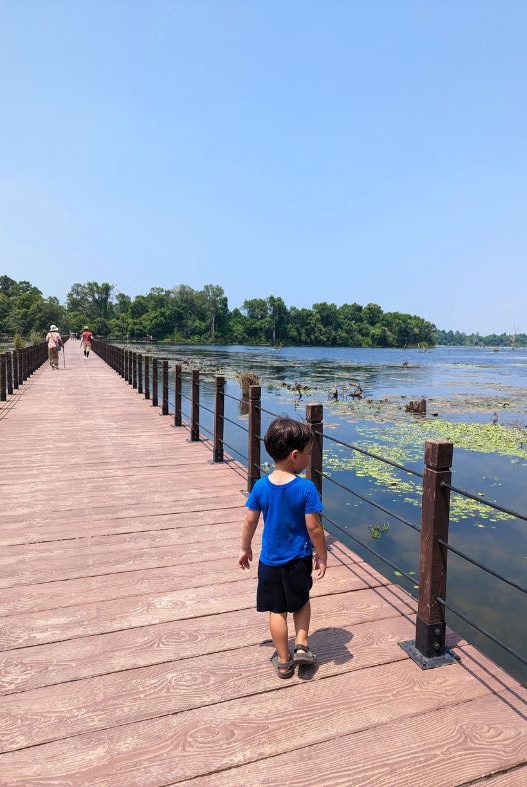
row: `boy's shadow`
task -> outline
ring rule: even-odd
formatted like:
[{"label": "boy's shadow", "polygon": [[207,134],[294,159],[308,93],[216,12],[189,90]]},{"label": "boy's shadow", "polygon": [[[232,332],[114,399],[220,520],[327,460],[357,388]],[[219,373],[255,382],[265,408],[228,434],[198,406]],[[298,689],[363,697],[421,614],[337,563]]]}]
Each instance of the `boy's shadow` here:
[{"label": "boy's shadow", "polygon": [[[321,665],[331,663],[335,665],[342,665],[353,659],[353,655],[348,644],[353,640],[353,634],[349,629],[334,627],[317,629],[309,638],[309,646],[317,656],[317,662],[313,665],[298,665],[297,674],[301,680],[312,680]],[[272,645],[272,640],[264,640],[260,646]],[[290,640],[290,650],[292,654],[294,647],[294,640]]]}]

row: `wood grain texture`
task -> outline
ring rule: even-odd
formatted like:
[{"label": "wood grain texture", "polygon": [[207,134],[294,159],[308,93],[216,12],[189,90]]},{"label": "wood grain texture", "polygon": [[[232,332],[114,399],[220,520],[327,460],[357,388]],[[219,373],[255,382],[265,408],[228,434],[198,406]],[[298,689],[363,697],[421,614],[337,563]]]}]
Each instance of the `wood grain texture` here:
[{"label": "wood grain texture", "polygon": [[[527,755],[527,725],[499,697],[487,696],[468,702],[399,720],[350,735],[334,738],[321,744],[303,748],[289,754],[186,782],[190,786],[235,787],[239,785],[310,787],[315,783],[330,787],[408,787],[457,787],[474,782],[487,774],[525,762]],[[524,783],[515,781],[512,773],[514,787],[524,787]]]},{"label": "wood grain texture", "polygon": [[[3,698],[0,713],[0,751],[8,751],[66,737],[92,730],[108,728],[223,702],[239,697],[268,692],[274,673],[269,663],[273,650],[272,643],[268,642],[256,649],[252,646],[167,663],[49,687]],[[311,647],[316,651],[321,663],[316,671],[302,669],[291,681],[278,683],[278,690],[307,679],[316,681],[333,675],[405,659],[407,654],[396,643],[411,636],[413,624],[399,617],[355,626],[321,629],[311,637]]]},{"label": "wood grain texture", "polygon": [[[0,694],[7,694],[108,673],[250,645],[257,646],[269,637],[266,618],[251,607],[245,610],[207,616],[197,619],[192,618],[161,624],[154,624],[101,635],[89,636],[0,653]],[[315,598],[312,603],[314,636],[320,628],[337,627],[401,616],[411,620],[416,603],[409,604],[408,597],[396,585]]]},{"label": "wood grain texture", "polygon": [[[37,762],[31,748],[0,755],[0,778],[16,784],[34,778],[76,779],[78,784],[149,785],[180,781],[321,742],[400,719],[480,697],[486,693],[478,682],[454,666],[444,670],[416,671],[412,662],[404,661],[291,686],[284,690],[272,690],[263,695],[252,696],[94,733],[88,733],[40,746]],[[276,687],[276,679],[269,670],[269,689]]]},{"label": "wood grain texture", "polygon": [[[0,619],[0,651],[29,646],[157,623],[250,608],[255,605],[256,583],[255,573],[244,578],[239,568],[234,566],[225,572],[221,583],[215,585],[209,584],[166,592],[124,597],[101,602],[77,604],[67,607],[20,615],[8,616]],[[339,566],[328,572],[324,582],[314,584],[312,597],[363,589],[377,584],[359,564],[355,566]]]}]

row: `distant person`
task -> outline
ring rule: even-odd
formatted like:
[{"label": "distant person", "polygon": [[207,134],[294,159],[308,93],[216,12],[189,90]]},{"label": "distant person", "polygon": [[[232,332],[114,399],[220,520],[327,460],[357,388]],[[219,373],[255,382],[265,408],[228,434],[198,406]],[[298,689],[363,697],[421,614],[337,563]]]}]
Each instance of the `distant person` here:
[{"label": "distant person", "polygon": [[57,325],[52,324],[46,338],[48,349],[48,354],[49,362],[53,370],[59,368],[58,360],[59,351],[62,346],[62,340]]},{"label": "distant person", "polygon": [[91,331],[88,326],[85,326],[81,335],[81,347],[83,348],[84,356],[87,360],[91,349],[91,343],[93,336]]},{"label": "distant person", "polygon": [[[313,482],[297,476],[308,466],[314,436],[307,425],[289,418],[278,418],[271,423],[264,439],[266,449],[275,462],[275,471],[256,482],[246,502],[248,510],[242,534],[241,548],[238,563],[242,569],[249,569],[253,558],[251,544],[261,513],[264,519],[261,550],[258,570],[257,611],[269,612],[270,631],[276,650],[271,660],[280,679],[293,677],[295,666],[316,664],[316,657],[307,644],[311,612],[309,594],[312,584],[313,559],[318,580],[326,573],[327,555],[324,530],[319,515],[322,510],[321,499]],[[293,657],[289,652],[287,613],[293,614],[296,637]]]}]

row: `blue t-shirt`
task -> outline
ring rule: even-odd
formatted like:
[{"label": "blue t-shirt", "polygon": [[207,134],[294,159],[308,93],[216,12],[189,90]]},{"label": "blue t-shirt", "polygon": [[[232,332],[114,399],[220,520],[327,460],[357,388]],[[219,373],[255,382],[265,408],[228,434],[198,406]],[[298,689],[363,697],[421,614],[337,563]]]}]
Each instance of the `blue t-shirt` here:
[{"label": "blue t-shirt", "polygon": [[262,511],[264,520],[264,526],[260,559],[265,565],[280,565],[296,558],[312,555],[312,547],[305,521],[306,513],[322,512],[323,508],[317,489],[311,480],[296,477],[284,485],[273,484],[267,476],[256,482],[246,502],[246,506],[253,511]]}]

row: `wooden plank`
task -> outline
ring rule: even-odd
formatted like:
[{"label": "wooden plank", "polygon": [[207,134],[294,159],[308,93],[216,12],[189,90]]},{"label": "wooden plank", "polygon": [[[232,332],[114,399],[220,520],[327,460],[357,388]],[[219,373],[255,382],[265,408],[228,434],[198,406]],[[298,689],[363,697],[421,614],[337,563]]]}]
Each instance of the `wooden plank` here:
[{"label": "wooden plank", "polygon": [[74,529],[65,532],[63,525],[54,523],[41,526],[3,526],[0,530],[0,546],[6,546],[21,543],[37,543],[70,538],[76,535],[82,537],[158,530],[187,527],[199,531],[202,525],[235,521],[241,522],[245,508],[240,501],[234,500],[230,506],[203,509],[201,502],[191,506],[193,510],[159,515],[149,514],[136,518],[108,518],[84,520],[75,525]]},{"label": "wooden plank", "polygon": [[[24,691],[48,685],[200,655],[259,643],[269,638],[266,616],[258,613],[253,606],[245,610],[223,613],[219,619],[217,615],[206,615],[197,619],[190,618],[158,624],[151,622],[146,626],[122,630],[101,635],[87,636],[31,647],[26,647],[0,653],[0,694]],[[394,585],[378,588],[319,597],[312,602],[313,614],[312,627],[313,637],[320,628],[344,626],[401,616],[411,620],[416,604],[408,601],[408,596]]]},{"label": "wooden plank", "polygon": [[[268,787],[289,784],[308,787],[317,784],[345,787],[356,785],[363,787],[407,787],[412,784],[421,787],[452,787],[480,783],[480,779],[499,770],[525,762],[527,758],[527,724],[499,697],[488,695],[482,698],[395,721],[350,735],[340,736],[321,744],[300,748],[294,752],[187,782],[191,787],[203,787],[208,784],[217,787],[235,787],[239,785],[260,785]],[[525,782],[518,782],[514,780],[503,784],[524,787]],[[500,783],[486,780],[482,783],[503,787]]]},{"label": "wooden plank", "polygon": [[[79,604],[79,599],[88,599],[90,603],[151,593],[215,584],[227,581],[238,581],[249,579],[251,575],[240,570],[235,562],[238,544],[236,540],[236,550],[232,556],[232,561],[223,559],[203,560],[197,570],[195,564],[182,565],[179,561],[174,565],[133,571],[122,571],[117,573],[25,585],[18,585],[3,589],[0,598],[0,617],[65,607]],[[332,567],[342,565],[361,564],[364,582],[370,586],[381,584],[389,584],[387,580],[372,569],[360,559],[354,560],[346,555],[342,559],[328,552],[328,575],[321,587],[323,589]]]},{"label": "wooden plank", "polygon": [[[233,561],[229,580],[215,585],[208,584],[179,590],[131,596],[92,603],[82,603],[63,608],[10,616],[3,618],[0,634],[0,651],[118,630],[168,621],[251,608],[255,604],[256,576],[242,573]],[[335,594],[376,586],[387,581],[378,574],[379,580],[371,577],[370,571],[366,572],[361,564],[338,566],[330,570],[323,581],[315,583],[311,596]]]},{"label": "wooden plank", "polygon": [[484,779],[469,782],[465,782],[464,787],[469,787],[469,785],[481,785],[481,787],[524,787],[527,783],[527,765],[520,765],[519,767],[515,767],[503,773],[493,777],[484,777]]},{"label": "wooden plank", "polygon": [[[80,784],[99,782],[109,785],[140,784],[145,787],[181,781],[289,751],[390,722],[481,697],[486,693],[481,684],[453,665],[447,669],[420,671],[413,662],[405,661],[347,673],[319,681],[305,681],[278,692],[276,676],[269,674],[269,693],[259,696],[257,706],[252,696],[159,718],[81,735],[39,746],[37,759],[31,748],[0,755],[0,778],[15,786],[31,779],[55,779]],[[386,740],[382,741],[386,753]]]},{"label": "wooden plank", "polygon": [[[0,751],[9,751],[95,730],[108,728],[218,703],[241,697],[265,693],[274,677],[274,671],[269,662],[274,647],[269,641],[262,647],[252,646],[64,684],[4,697],[2,701],[2,725],[0,729]],[[282,689],[306,679],[315,680],[408,658],[397,642],[411,637],[413,624],[399,617],[360,625],[319,630],[312,638],[311,647],[316,650],[320,663],[318,670],[303,669],[291,681],[278,683],[276,689]]]}]

